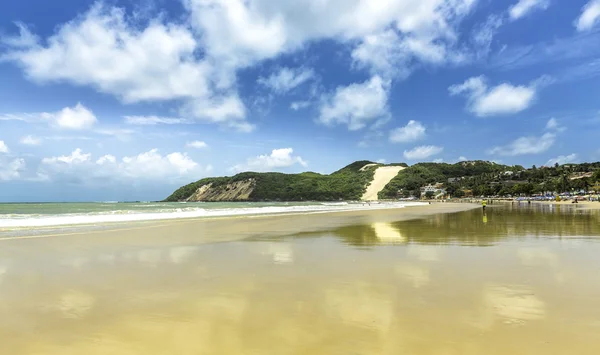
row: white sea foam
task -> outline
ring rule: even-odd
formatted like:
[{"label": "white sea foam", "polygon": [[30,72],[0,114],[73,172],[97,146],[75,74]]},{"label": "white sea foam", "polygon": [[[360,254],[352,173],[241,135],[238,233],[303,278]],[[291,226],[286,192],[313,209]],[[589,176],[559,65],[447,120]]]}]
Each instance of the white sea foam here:
[{"label": "white sea foam", "polygon": [[424,205],[424,203],[403,203],[382,203],[375,205],[370,205],[359,203],[329,204],[290,206],[280,206],[258,207],[211,209],[195,208],[162,209],[153,211],[125,210],[83,213],[44,215],[0,215],[0,229],[48,227],[66,225],[102,224],[109,223],[161,220],[193,218],[234,216],[297,213],[320,213],[338,211],[373,210],[399,208]]}]

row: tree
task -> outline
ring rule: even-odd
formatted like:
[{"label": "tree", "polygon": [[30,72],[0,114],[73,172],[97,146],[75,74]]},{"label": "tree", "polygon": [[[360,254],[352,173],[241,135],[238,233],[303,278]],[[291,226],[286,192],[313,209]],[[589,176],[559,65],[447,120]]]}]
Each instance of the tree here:
[{"label": "tree", "polygon": [[425,195],[427,199],[432,199],[434,196],[435,195],[433,191],[427,191]]},{"label": "tree", "polygon": [[461,198],[464,197],[465,194],[463,190],[457,189],[459,190],[456,190],[452,196],[457,198]]}]

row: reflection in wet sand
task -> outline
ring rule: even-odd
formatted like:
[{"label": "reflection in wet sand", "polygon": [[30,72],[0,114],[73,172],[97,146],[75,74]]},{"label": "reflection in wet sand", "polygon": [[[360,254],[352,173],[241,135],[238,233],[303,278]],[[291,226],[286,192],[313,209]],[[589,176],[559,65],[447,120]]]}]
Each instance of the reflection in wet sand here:
[{"label": "reflection in wet sand", "polygon": [[387,332],[391,324],[393,315],[392,302],[389,294],[365,282],[357,282],[355,283],[334,285],[325,291],[325,300],[326,308],[330,316],[335,320],[341,320],[343,323],[368,329],[375,329],[380,332]]},{"label": "reflection in wet sand", "polygon": [[545,314],[545,303],[536,296],[531,288],[522,286],[500,285],[489,285],[484,288],[483,296],[485,305],[489,308],[490,312],[501,318],[504,323],[523,323],[527,321],[538,320],[544,318]]},{"label": "reflection in wet sand", "polygon": [[[590,275],[600,268],[600,245],[589,215],[550,218],[533,214],[524,219],[513,211],[488,209],[488,224],[483,224],[480,211],[395,223],[377,223],[340,227],[324,233],[296,235],[271,239],[197,245],[178,243],[176,235],[172,245],[135,247],[106,244],[93,248],[68,245],[50,250],[31,242],[5,243],[0,251],[0,345],[2,354],[76,355],[251,354],[453,354],[460,355],[551,354],[595,355],[600,353],[599,322],[600,279]],[[566,243],[586,230],[588,238]],[[555,275],[568,274],[559,285]],[[517,237],[507,234],[509,229],[517,232]],[[558,229],[561,237],[551,234]]]},{"label": "reflection in wet sand", "polygon": [[383,244],[402,244],[406,243],[406,238],[401,234],[399,230],[394,228],[390,223],[374,223],[370,226],[372,227],[377,239]]},{"label": "reflection in wet sand", "polygon": [[416,288],[420,288],[429,284],[430,280],[430,276],[429,269],[422,266],[411,264],[398,264],[395,269],[396,273],[412,284]]},{"label": "reflection in wet sand", "polygon": [[526,266],[555,267],[558,265],[558,256],[547,248],[543,247],[534,248],[530,247],[520,248],[518,250],[519,259],[520,258],[522,263]]},{"label": "reflection in wet sand", "polygon": [[56,309],[61,313],[64,318],[78,318],[76,319],[84,318],[93,306],[95,302],[94,296],[78,290],[68,290],[60,296]]}]

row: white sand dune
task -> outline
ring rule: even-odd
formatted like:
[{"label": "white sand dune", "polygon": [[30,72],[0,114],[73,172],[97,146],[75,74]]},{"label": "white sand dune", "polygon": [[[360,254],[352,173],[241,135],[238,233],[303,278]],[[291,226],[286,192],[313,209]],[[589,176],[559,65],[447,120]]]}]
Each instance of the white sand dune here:
[{"label": "white sand dune", "polygon": [[398,166],[384,166],[376,169],[373,180],[362,197],[362,200],[369,201],[373,201],[378,200],[378,194],[399,172],[404,169],[404,167]]}]

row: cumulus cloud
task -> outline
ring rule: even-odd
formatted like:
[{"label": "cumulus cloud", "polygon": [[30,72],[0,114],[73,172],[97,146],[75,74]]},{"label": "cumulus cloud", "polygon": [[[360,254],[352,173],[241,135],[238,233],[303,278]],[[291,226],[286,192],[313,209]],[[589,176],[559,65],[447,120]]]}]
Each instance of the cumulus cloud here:
[{"label": "cumulus cloud", "polygon": [[285,67],[267,77],[262,77],[258,79],[258,83],[271,89],[278,94],[284,94],[314,78],[315,76],[314,70],[310,68],[289,68]]},{"label": "cumulus cloud", "polygon": [[573,163],[578,161],[578,157],[577,154],[573,153],[574,154],[566,155],[562,155],[547,161],[546,166],[552,166],[556,164],[562,165],[564,164]]},{"label": "cumulus cloud", "polygon": [[195,140],[197,141],[188,142],[186,145],[186,147],[198,149],[208,148],[208,144],[203,141]]},{"label": "cumulus cloud", "polygon": [[8,147],[5,143],[4,141],[0,140],[0,153],[8,153],[9,151]]},{"label": "cumulus cloud", "polygon": [[245,171],[254,171],[258,172],[276,170],[284,168],[288,168],[297,165],[304,167],[308,166],[307,162],[299,156],[293,155],[294,150],[290,148],[273,149],[270,155],[262,155],[248,159],[245,164],[239,164],[232,167],[231,170],[236,172]]},{"label": "cumulus cloud", "polygon": [[581,15],[575,20],[574,24],[578,31],[586,31],[590,30],[597,25],[600,21],[600,0],[591,0],[582,8]]},{"label": "cumulus cloud", "polygon": [[74,108],[67,107],[56,113],[48,117],[51,120],[60,128],[76,130],[90,129],[98,120],[92,112],[80,103],[78,103]]},{"label": "cumulus cloud", "polygon": [[432,38],[422,37],[411,37],[403,36],[393,29],[382,32],[365,36],[351,53],[354,64],[359,68],[365,68],[370,70],[372,74],[388,78],[406,78],[420,63],[439,65],[446,63],[456,64],[467,60],[467,54],[453,49],[445,41],[436,41]]},{"label": "cumulus cloud", "polygon": [[458,159],[458,161],[468,161],[468,158],[464,156],[460,156]]},{"label": "cumulus cloud", "polygon": [[563,132],[565,128],[561,126],[555,118],[550,118],[546,124],[544,134],[540,136],[536,136],[532,135],[520,137],[505,146],[498,146],[488,150],[488,154],[494,154],[506,156],[512,156],[543,153],[553,146],[559,133]]},{"label": "cumulus cloud", "polygon": [[365,128],[366,126],[379,120],[385,120],[389,118],[388,98],[390,82],[384,80],[377,75],[362,83],[337,88],[335,92],[324,99],[320,107],[320,113],[318,122],[328,126],[339,125],[347,125],[349,130],[353,131]]},{"label": "cumulus cloud", "polygon": [[394,129],[390,133],[389,140],[393,143],[404,143],[413,142],[421,139],[425,137],[426,132],[426,128],[419,121],[410,120],[406,126]]},{"label": "cumulus cloud", "polygon": [[404,158],[411,160],[415,160],[426,159],[432,156],[439,154],[443,151],[443,147],[430,145],[426,146],[419,146],[414,148],[410,150],[405,150],[403,153]]},{"label": "cumulus cloud", "polygon": [[484,76],[468,78],[464,83],[455,85],[449,87],[449,92],[451,96],[463,95],[467,97],[467,109],[471,112],[480,117],[512,114],[520,112],[525,110],[531,106],[536,98],[537,90],[548,83],[551,79],[543,77],[533,82],[527,86],[522,85],[516,86],[509,83],[503,83],[490,88]]},{"label": "cumulus cloud", "polygon": [[556,137],[555,133],[548,132],[540,136],[524,136],[517,139],[505,146],[497,146],[488,151],[489,154],[495,154],[505,156],[512,156],[542,153],[546,151],[555,143]]},{"label": "cumulus cloud", "polygon": [[140,183],[167,181],[175,183],[189,180],[202,175],[211,170],[211,166],[202,167],[184,153],[176,152],[162,156],[156,148],[134,156],[124,156],[120,160],[112,155],[105,155],[94,160],[91,153],[85,153],[79,148],[67,155],[44,158],[38,170],[38,178],[42,180],[62,180],[77,184],[90,184],[115,182]]},{"label": "cumulus cloud", "polygon": [[536,10],[546,10],[550,4],[550,0],[519,0],[516,4],[512,5],[509,10],[509,15],[512,20],[516,20],[521,18]]},{"label": "cumulus cloud", "polygon": [[24,145],[36,146],[41,144],[42,140],[40,138],[32,136],[33,135],[28,135],[26,136],[25,136],[20,139],[20,143]]},{"label": "cumulus cloud", "polygon": [[25,113],[7,114],[0,114],[0,120],[16,120],[31,123],[46,123],[51,126],[59,129],[72,130],[84,130],[92,128],[98,121],[92,111],[80,103],[79,103],[72,107],[66,107],[56,112]]},{"label": "cumulus cloud", "polygon": [[42,160],[42,164],[50,164],[63,163],[68,165],[75,164],[83,163],[89,161],[91,157],[91,154],[84,154],[80,148],[75,149],[70,155],[66,155],[54,157],[44,158]]},{"label": "cumulus cloud", "polygon": [[[11,48],[3,58],[13,61],[23,68],[29,78],[37,82],[67,82],[77,85],[94,87],[98,91],[116,96],[126,103],[173,100],[191,101],[194,107],[212,108],[208,112],[190,111],[197,114],[194,118],[204,121],[222,123],[230,118],[236,121],[245,121],[245,110],[230,110],[228,98],[237,96],[233,88],[215,89],[213,81],[215,73],[214,66],[205,59],[198,59],[195,53],[201,49],[201,44],[197,41],[193,32],[188,26],[154,19],[145,27],[140,28],[128,19],[124,10],[96,3],[87,13],[58,27],[56,32],[43,42],[30,40],[28,45]],[[22,29],[20,39],[24,33]]]},{"label": "cumulus cloud", "polygon": [[[363,67],[386,79],[404,76],[420,63],[440,65],[445,63],[463,61],[462,47],[459,43],[458,26],[474,7],[476,0],[391,0],[383,2],[368,0],[309,0],[287,1],[241,0],[183,0],[185,14],[175,21],[163,15],[142,24],[123,9],[97,2],[85,13],[61,25],[47,38],[38,37],[25,26],[19,25],[19,36],[4,38],[4,44],[9,45],[2,58],[18,64],[32,81],[43,83],[65,82],[80,86],[87,86],[117,97],[124,102],[167,101],[182,103],[181,112],[200,121],[210,122],[242,131],[251,131],[253,126],[246,121],[247,111],[243,102],[239,98],[237,78],[239,71],[285,54],[293,53],[319,41],[327,40],[351,46],[356,67]],[[285,91],[306,81],[311,72],[295,72],[264,79],[277,90]]]},{"label": "cumulus cloud", "polygon": [[0,156],[0,181],[7,181],[19,179],[21,175],[25,170],[26,166],[25,160],[20,158],[12,159],[7,159],[6,157]]}]

